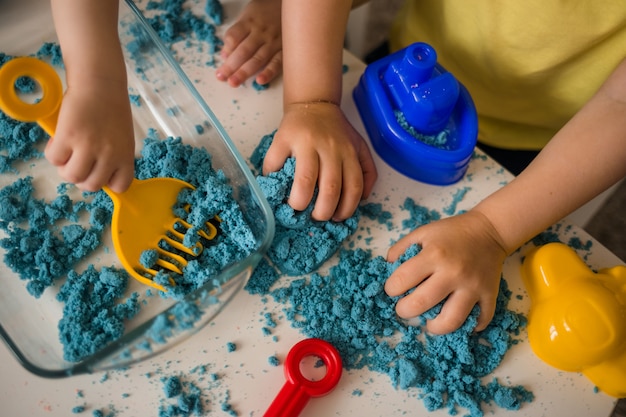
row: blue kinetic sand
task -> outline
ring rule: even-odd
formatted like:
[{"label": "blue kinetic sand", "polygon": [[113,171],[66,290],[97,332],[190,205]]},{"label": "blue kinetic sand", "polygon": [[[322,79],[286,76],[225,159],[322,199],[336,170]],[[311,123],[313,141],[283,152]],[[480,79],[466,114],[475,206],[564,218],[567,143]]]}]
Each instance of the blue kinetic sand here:
[{"label": "blue kinetic sand", "polygon": [[478,124],[476,109],[470,95],[463,85],[456,80],[453,75],[438,64],[436,52],[429,44],[415,43],[371,64],[366,69],[353,93],[353,97],[375,150],[382,159],[398,171],[416,180],[437,185],[447,185],[457,182],[465,174],[477,140]]}]

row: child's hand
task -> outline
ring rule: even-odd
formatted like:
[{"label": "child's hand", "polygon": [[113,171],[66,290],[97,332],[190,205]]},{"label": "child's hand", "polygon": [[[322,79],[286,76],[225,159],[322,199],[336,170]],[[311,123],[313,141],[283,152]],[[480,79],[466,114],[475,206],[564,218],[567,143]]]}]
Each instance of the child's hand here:
[{"label": "child's hand", "polygon": [[114,192],[123,192],[129,187],[134,175],[134,136],[130,104],[126,84],[115,81],[91,80],[93,82],[82,82],[76,88],[68,87],[63,100],[57,124],[56,133],[46,146],[45,155],[49,162],[56,166],[61,177],[86,191],[97,191],[107,184]]},{"label": "child's hand", "polygon": [[503,262],[507,255],[501,243],[500,237],[491,223],[482,213],[475,211],[469,212],[421,226],[400,240],[389,249],[387,260],[394,263],[412,244],[418,244],[422,249],[416,256],[403,263],[388,279],[385,285],[385,291],[390,296],[399,296],[414,288],[412,292],[399,300],[396,307],[397,314],[404,319],[420,315],[448,297],[439,315],[427,323],[427,328],[431,333],[442,334],[456,330],[463,324],[476,303],[481,307],[476,330],[483,330],[493,318]]},{"label": "child's hand", "polygon": [[296,161],[295,179],[290,193],[289,204],[296,210],[304,210],[313,198],[315,186],[319,189],[312,217],[317,220],[344,220],[352,215],[362,198],[367,198],[377,178],[377,171],[367,144],[345,117],[338,105],[322,102],[306,104],[293,104],[286,107],[283,119],[265,158],[263,170],[265,174],[280,169],[288,157],[294,157]]},{"label": "child's hand", "polygon": [[218,80],[228,82],[231,86],[236,87],[258,72],[256,83],[263,85],[269,83],[281,73],[282,65],[281,0],[251,0],[245,7],[238,19],[226,32],[224,36],[224,45],[220,54],[225,60],[216,72]]}]

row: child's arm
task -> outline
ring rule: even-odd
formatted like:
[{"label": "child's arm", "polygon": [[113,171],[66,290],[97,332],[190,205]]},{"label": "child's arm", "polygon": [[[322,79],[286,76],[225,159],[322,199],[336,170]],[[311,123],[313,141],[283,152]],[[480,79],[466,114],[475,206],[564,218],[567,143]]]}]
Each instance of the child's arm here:
[{"label": "child's arm", "polygon": [[295,210],[303,210],[310,203],[317,183],[319,191],[312,216],[319,220],[342,220],[352,215],[361,200],[369,195],[377,176],[376,169],[368,147],[361,135],[354,129],[340,109],[342,90],[342,50],[347,21],[352,2],[332,0],[283,0],[284,117],[265,158],[264,173],[280,169],[287,157],[293,156],[296,160],[296,172],[289,203]]},{"label": "child's arm", "polygon": [[[232,26],[227,29],[224,35],[224,45],[221,51],[221,55],[224,61],[216,71],[216,77],[221,81],[225,81],[236,88],[249,78],[255,75],[255,81],[262,85],[269,83],[282,73],[282,41],[281,18],[281,0],[250,0]],[[352,9],[367,2],[367,0],[355,0],[352,4]]]},{"label": "child's arm", "polygon": [[390,296],[402,295],[411,288],[417,288],[398,302],[396,310],[401,317],[415,317],[448,297],[440,314],[428,323],[428,329],[434,333],[446,333],[456,329],[463,323],[474,305],[478,303],[481,310],[476,330],[483,330],[493,317],[503,259],[533,237],[599,194],[626,175],[626,59],[620,65],[591,99],[554,137],[525,171],[506,186],[489,196],[469,212],[420,227],[398,242],[389,250],[388,261],[395,261],[413,243],[419,244],[422,248],[420,253],[399,267],[386,282],[385,289]]},{"label": "child's arm", "polygon": [[281,0],[251,0],[245,7],[235,23],[224,34],[224,45],[221,52],[224,61],[215,73],[219,81],[227,81],[231,86],[236,87],[258,72],[255,78],[257,83],[263,85],[269,83],[281,73],[282,67],[281,11],[281,10]]},{"label": "child's arm", "polygon": [[124,191],[129,186],[134,174],[134,137],[124,60],[118,36],[118,0],[87,1],[81,0],[51,0],[53,15],[66,70],[67,88],[61,108],[55,135],[45,149],[46,158],[57,167],[61,176],[84,190],[95,191],[106,185],[116,192]]}]

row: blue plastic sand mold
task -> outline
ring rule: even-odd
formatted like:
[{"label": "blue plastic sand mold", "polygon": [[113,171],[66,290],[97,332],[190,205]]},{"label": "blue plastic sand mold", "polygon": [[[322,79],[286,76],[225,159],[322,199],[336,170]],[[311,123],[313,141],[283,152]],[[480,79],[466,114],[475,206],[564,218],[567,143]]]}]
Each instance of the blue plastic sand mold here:
[{"label": "blue plastic sand mold", "polygon": [[[400,172],[416,180],[437,185],[447,185],[459,181],[466,171],[476,143],[478,127],[477,114],[473,101],[464,86],[456,80],[454,76],[437,63],[437,54],[429,44],[415,43],[371,64],[366,69],[353,93],[354,99],[374,148],[384,161]],[[435,146],[417,137],[416,132],[419,137],[438,136],[446,138],[444,146]]]}]

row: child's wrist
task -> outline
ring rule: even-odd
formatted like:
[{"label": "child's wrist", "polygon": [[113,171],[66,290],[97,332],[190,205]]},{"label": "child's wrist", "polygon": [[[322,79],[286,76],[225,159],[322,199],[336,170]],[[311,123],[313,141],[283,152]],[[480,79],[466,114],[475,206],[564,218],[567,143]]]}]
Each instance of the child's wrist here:
[{"label": "child's wrist", "polygon": [[487,214],[483,212],[480,208],[475,207],[468,212],[468,214],[472,214],[481,224],[484,228],[485,231],[492,241],[503,253],[505,257],[509,255],[517,249],[516,247],[514,248],[510,247],[502,236],[498,229],[491,220]]},{"label": "child's wrist", "polygon": [[340,107],[340,103],[336,100],[328,99],[323,99],[319,98],[321,99],[316,99],[308,100],[293,102],[286,104],[289,106],[306,106],[320,104],[324,104],[333,105],[339,107]]}]

